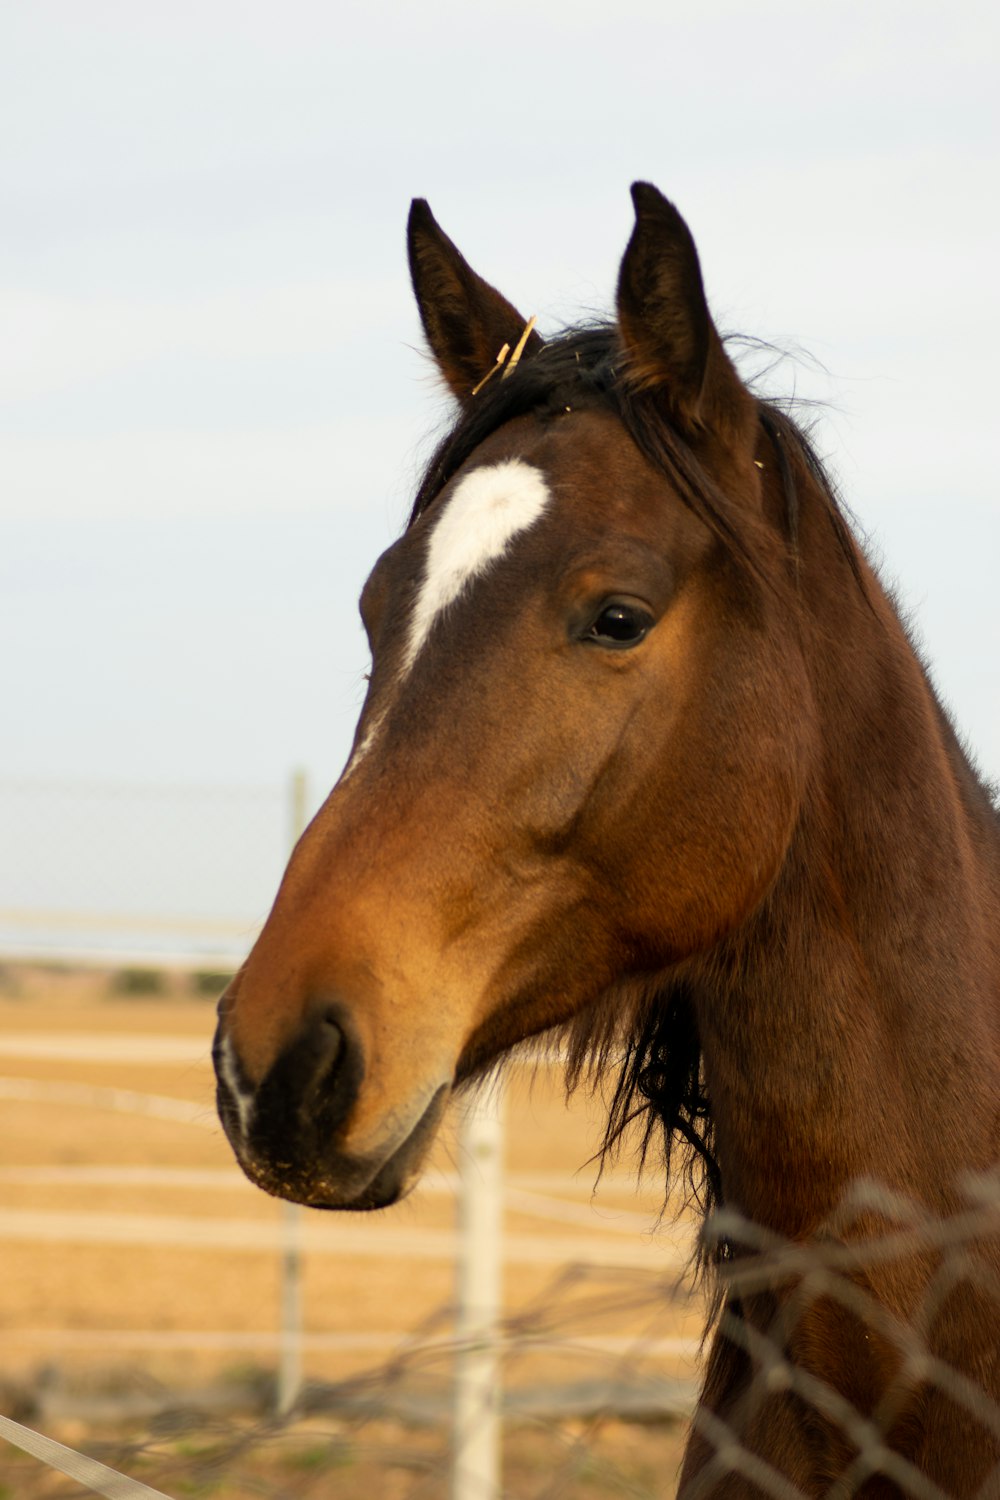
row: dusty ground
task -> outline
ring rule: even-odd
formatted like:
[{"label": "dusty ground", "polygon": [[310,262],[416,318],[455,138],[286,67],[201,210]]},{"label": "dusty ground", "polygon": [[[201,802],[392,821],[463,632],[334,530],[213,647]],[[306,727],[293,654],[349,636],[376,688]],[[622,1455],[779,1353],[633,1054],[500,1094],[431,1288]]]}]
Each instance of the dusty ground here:
[{"label": "dusty ground", "polygon": [[[49,1423],[72,1416],[73,1395],[90,1412],[98,1394],[201,1389],[209,1382],[268,1379],[277,1360],[285,1208],[252,1188],[236,1170],[214,1115],[209,1047],[214,1017],[210,996],[184,976],[162,976],[149,994],[141,977],[22,968],[0,971],[0,1317],[4,1331],[2,1375],[12,1389],[62,1391],[48,1400]],[[651,1389],[667,1377],[691,1378],[701,1312],[686,1297],[669,1295],[689,1245],[682,1231],[655,1228],[659,1203],[655,1189],[639,1194],[626,1167],[607,1175],[593,1196],[600,1110],[582,1096],[566,1108],[556,1071],[513,1073],[507,1088],[506,1173],[507,1180],[504,1385],[527,1399],[566,1387]],[[446,1407],[454,1294],[455,1134],[446,1130],[426,1183],[408,1202],[373,1217],[301,1212],[294,1228],[303,1249],[304,1371],[313,1383],[368,1376],[365,1389],[391,1388]],[[635,1493],[669,1493],[678,1436],[604,1420],[595,1429],[550,1414],[507,1424],[508,1474],[524,1471],[510,1494],[616,1494],[607,1464],[626,1461]],[[270,1495],[372,1493],[372,1464],[406,1447],[358,1414],[254,1451],[253,1473],[280,1471]],[[413,1454],[374,1486],[377,1494],[437,1494],[444,1481],[444,1426],[433,1422],[407,1439]],[[212,1488],[183,1491],[236,1497],[239,1465],[212,1468]],[[0,1469],[0,1498],[50,1492],[27,1489],[27,1468]],[[157,1462],[181,1481],[187,1456],[173,1439],[161,1445]],[[546,1488],[529,1477],[533,1466],[557,1479],[564,1466],[568,1488]],[[228,1433],[181,1440],[214,1451]],[[340,1478],[325,1490],[317,1477],[333,1466]]]}]

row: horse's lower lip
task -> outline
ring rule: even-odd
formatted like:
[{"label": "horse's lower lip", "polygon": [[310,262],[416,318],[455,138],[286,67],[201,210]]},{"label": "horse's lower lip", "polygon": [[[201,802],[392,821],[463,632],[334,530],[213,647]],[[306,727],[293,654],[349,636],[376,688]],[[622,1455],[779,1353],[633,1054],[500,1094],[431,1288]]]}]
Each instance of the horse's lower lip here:
[{"label": "horse's lower lip", "polygon": [[353,1155],[333,1147],[322,1159],[296,1163],[276,1163],[265,1157],[257,1157],[244,1142],[234,1143],[240,1164],[249,1179],[269,1194],[309,1207],[327,1210],[364,1211],[387,1207],[399,1200],[413,1187],[444,1110],[451,1088],[445,1083],[436,1090],[411,1131],[386,1155]]}]

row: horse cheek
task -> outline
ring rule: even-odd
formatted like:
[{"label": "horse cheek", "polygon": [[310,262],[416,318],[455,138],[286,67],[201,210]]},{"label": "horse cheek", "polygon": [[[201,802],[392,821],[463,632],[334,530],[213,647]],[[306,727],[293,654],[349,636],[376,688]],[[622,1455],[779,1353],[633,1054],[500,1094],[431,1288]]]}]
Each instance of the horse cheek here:
[{"label": "horse cheek", "polygon": [[[759,701],[743,707],[763,720],[750,755],[743,736],[734,734],[731,725],[747,719],[726,715],[686,726],[685,736],[670,744],[635,817],[638,857],[631,875],[633,907],[664,942],[664,961],[674,961],[706,950],[740,926],[757,909],[778,876],[793,839],[814,754],[809,707],[804,697],[800,711],[787,722],[776,723]],[[760,673],[751,697],[762,695],[766,673]]]}]

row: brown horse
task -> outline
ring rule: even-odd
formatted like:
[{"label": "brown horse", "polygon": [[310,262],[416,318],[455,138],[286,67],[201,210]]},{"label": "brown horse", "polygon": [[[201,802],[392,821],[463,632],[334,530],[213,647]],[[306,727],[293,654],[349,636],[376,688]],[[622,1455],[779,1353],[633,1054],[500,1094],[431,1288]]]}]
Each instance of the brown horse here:
[{"label": "brown horse", "polygon": [[[464,260],[419,200],[408,226],[412,278],[430,349],[459,406],[456,422],[429,465],[403,537],[378,560],[360,599],[373,657],[370,684],[348,768],[295,851],[265,929],[222,1003],[216,1053],[221,1118],[245,1171],[268,1192],[322,1208],[375,1208],[394,1202],[416,1179],[450,1094],[533,1034],[563,1026],[576,1064],[614,1072],[609,1141],[638,1113],[663,1133],[668,1169],[699,1167],[705,1206],[720,1205],[794,1251],[843,1252],[845,1295],[801,1269],[741,1283],[756,1231],[721,1238],[723,1308],[681,1481],[683,1496],[985,1494],[1000,1474],[1000,1256],[996,1234],[974,1233],[944,1286],[940,1247],[863,1253],[911,1211],[870,1194],[846,1213],[850,1185],[874,1179],[937,1225],[964,1206],[960,1177],[992,1170],[1000,1153],[1000,838],[997,814],[938,702],[894,608],[857,546],[807,439],[784,413],[754,397],[736,374],[708,312],[694,243],[679,213],[650,185],[633,188],[637,222],[620,269],[617,324],[579,329],[545,342]],[[921,1330],[923,1364],[905,1356],[913,1329]]]}]

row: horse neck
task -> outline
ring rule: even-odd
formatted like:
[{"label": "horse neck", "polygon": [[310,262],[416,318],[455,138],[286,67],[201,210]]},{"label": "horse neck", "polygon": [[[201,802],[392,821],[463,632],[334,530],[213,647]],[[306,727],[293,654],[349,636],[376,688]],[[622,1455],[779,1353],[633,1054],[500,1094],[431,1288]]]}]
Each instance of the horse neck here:
[{"label": "horse neck", "polygon": [[704,966],[698,1019],[726,1198],[750,1217],[793,1235],[811,1231],[830,1213],[852,1179],[874,1177],[930,1201],[965,1168],[989,1165],[998,1151],[996,1094],[1000,1065],[1000,839],[996,814],[970,768],[890,603],[872,575],[866,574],[868,601],[835,544],[802,575],[803,641],[811,669],[819,750],[797,830],[775,887],[757,915]]}]

